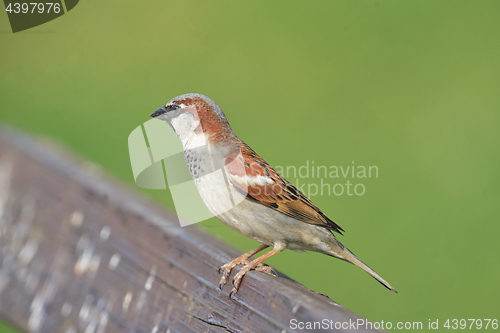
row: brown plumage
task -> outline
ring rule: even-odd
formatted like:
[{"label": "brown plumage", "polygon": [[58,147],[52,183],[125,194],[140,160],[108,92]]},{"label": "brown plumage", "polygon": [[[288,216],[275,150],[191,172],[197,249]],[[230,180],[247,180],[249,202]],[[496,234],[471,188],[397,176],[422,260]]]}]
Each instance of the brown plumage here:
[{"label": "brown plumage", "polygon": [[260,177],[272,179],[273,183],[261,185],[259,184],[249,184],[234,177],[232,180],[234,186],[247,193],[248,198],[286,215],[301,221],[323,227],[341,234],[344,230],[338,225],[330,219],[316,206],[292,184],[278,173],[249,147],[243,141],[239,140],[239,150],[241,154],[239,158],[243,159],[245,173],[243,175],[241,167],[237,166],[229,162],[237,156],[234,152],[226,161],[226,166],[229,173],[241,177],[245,176],[250,177]]}]

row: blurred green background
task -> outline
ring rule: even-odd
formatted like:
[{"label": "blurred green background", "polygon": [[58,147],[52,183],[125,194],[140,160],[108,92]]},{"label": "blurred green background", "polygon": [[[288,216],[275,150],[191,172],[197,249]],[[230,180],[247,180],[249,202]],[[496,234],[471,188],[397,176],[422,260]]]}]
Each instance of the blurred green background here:
[{"label": "blurred green background", "polygon": [[[309,161],[325,166],[378,165],[379,177],[368,179],[325,179],[330,183],[364,183],[367,192],[362,196],[317,195],[310,199],[347,231],[340,240],[399,291],[393,294],[355,266],[315,253],[284,252],[267,262],[312,290],[323,293],[351,310],[373,321],[422,321],[425,328],[429,319],[500,318],[500,247],[499,243],[500,183],[500,1],[290,1],[164,1],[134,2],[85,0],[67,14],[49,23],[13,35],[5,13],[0,14],[0,123],[9,123],[26,131],[52,137],[134,187],[127,146],[128,134],[148,119],[151,113],[174,96],[195,91],[211,97],[222,107],[235,132],[273,166],[300,166]],[[258,245],[212,219],[200,225],[245,252]],[[172,207],[171,197],[166,191],[143,191],[166,206]],[[318,178],[300,179],[301,183],[320,183]]]}]

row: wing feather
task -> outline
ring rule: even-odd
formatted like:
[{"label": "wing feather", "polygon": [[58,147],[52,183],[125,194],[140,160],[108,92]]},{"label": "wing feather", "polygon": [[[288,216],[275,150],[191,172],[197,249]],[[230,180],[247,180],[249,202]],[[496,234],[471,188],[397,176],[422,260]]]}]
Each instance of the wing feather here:
[{"label": "wing feather", "polygon": [[[247,195],[247,199],[259,203],[275,210],[283,214],[304,222],[320,226],[340,234],[344,231],[340,226],[330,219],[303,194],[292,184],[285,179],[270,166],[247,145],[241,141],[239,145],[239,149],[235,149],[233,153],[227,158],[226,169],[230,176],[230,180],[235,188]],[[238,159],[235,164],[231,161]]]}]

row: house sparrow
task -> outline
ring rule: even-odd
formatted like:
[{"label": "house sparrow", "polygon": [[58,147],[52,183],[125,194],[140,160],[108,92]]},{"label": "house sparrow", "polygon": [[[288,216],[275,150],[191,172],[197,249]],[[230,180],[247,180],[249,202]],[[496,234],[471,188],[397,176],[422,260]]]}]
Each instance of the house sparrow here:
[{"label": "house sparrow", "polygon": [[[364,270],[387,288],[396,292],[394,288],[353,254],[334,236],[334,232],[341,234],[344,230],[329,218],[294,186],[279,174],[246,144],[234,134],[222,110],[216,103],[206,96],[192,93],[176,97],[154,112],[151,117],[166,121],[175,132],[182,142],[186,162],[202,199],[211,213],[227,226],[246,236],[262,244],[258,247],[229,262],[221,267],[222,275],[219,286],[222,290],[232,269],[239,264],[244,265],[233,279],[233,288],[229,296],[237,292],[245,274],[251,270],[256,270],[271,273],[272,269],[261,262],[286,249],[298,251],[316,251],[351,263]],[[251,262],[249,258],[268,247],[274,248]]]}]

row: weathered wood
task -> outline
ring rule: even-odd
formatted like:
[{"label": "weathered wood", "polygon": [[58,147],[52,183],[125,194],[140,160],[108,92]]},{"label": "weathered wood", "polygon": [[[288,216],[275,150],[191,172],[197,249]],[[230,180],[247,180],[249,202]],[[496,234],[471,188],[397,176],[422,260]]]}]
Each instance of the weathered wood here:
[{"label": "weathered wood", "polygon": [[171,214],[104,176],[88,170],[85,165],[63,153],[7,128],[0,136],[0,317],[29,332],[171,332],[302,332],[315,330],[293,330],[289,322],[321,322],[325,320],[343,324],[363,319],[322,295],[318,294],[283,276],[279,278],[253,271],[247,275],[234,299],[229,299],[230,282],[221,293],[216,286],[220,278],[217,270],[222,264],[239,255],[238,251],[222,243],[193,226],[181,228]]}]

